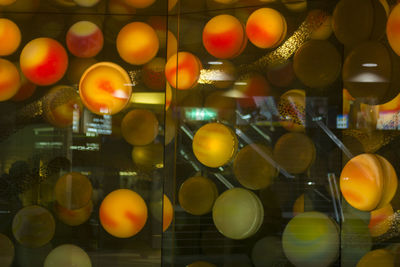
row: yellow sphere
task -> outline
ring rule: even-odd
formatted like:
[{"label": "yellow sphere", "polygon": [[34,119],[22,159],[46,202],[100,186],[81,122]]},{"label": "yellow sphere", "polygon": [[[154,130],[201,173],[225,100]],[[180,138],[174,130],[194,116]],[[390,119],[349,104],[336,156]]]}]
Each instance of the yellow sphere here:
[{"label": "yellow sphere", "polygon": [[377,249],[372,251],[371,251],[364,255],[359,262],[358,262],[356,267],[378,267],[376,266],[383,267],[394,267],[395,265],[395,259],[393,255],[388,251],[384,249]]},{"label": "yellow sphere", "polygon": [[126,114],[122,121],[121,126],[122,135],[127,142],[133,145],[147,145],[153,142],[156,137],[158,133],[158,128],[159,124],[157,119],[153,112],[148,110],[140,109],[132,110]]},{"label": "yellow sphere", "polygon": [[238,141],[236,136],[234,132],[228,127],[220,123],[208,123],[200,128],[195,134],[193,140],[192,146],[194,154],[199,161],[206,166],[216,168],[226,164],[233,158],[236,153],[238,145]]},{"label": "yellow sphere", "polygon": [[142,197],[134,191],[127,189],[118,189],[107,195],[101,204],[99,212],[100,221],[104,229],[110,234],[116,237],[123,238],[128,238],[137,234],[144,226],[147,220],[148,213],[146,204]]}]

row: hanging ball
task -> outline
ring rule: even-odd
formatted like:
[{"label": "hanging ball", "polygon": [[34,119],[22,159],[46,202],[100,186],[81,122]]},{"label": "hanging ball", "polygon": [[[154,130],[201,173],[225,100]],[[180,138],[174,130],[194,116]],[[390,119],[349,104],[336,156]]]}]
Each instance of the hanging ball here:
[{"label": "hanging ball", "polygon": [[169,84],[173,87],[180,90],[186,90],[191,88],[197,85],[198,80],[200,76],[200,70],[202,69],[202,65],[199,59],[194,55],[188,52],[179,52],[169,58],[166,64],[165,68],[165,72],[166,78]]},{"label": "hanging ball", "polygon": [[16,51],[20,44],[21,40],[21,33],[19,27],[12,21],[8,19],[4,18],[0,18],[0,56],[5,56],[10,55]]},{"label": "hanging ball", "polygon": [[74,55],[78,57],[84,58],[88,58],[96,56],[103,48],[103,34],[97,25],[92,22],[88,21],[79,21],[72,25],[69,29],[66,36],[66,42],[68,50]]},{"label": "hanging ball", "polygon": [[157,119],[153,112],[148,110],[140,109],[132,110],[125,115],[122,121],[121,126],[122,135],[127,142],[133,145],[147,145],[153,142],[158,134],[158,130],[159,124]]}]

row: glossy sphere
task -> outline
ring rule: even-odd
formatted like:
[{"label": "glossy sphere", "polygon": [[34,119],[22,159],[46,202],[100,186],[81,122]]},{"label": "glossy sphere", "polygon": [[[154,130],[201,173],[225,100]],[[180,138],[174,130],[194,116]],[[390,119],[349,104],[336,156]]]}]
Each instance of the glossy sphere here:
[{"label": "glossy sphere", "polygon": [[369,211],[381,208],[391,201],[396,192],[398,184],[396,172],[390,162],[381,156],[374,154],[361,154],[351,159],[343,168],[340,178],[340,188],[343,196],[350,205],[357,209],[364,211]]},{"label": "glossy sphere", "polygon": [[92,267],[91,261],[88,255],[84,250],[79,247],[75,245],[69,244],[65,244],[60,246],[59,246],[54,249],[50,252],[46,258],[44,263],[44,267],[73,267],[71,266],[78,267]]},{"label": "glossy sphere", "polygon": [[148,63],[143,66],[142,71],[142,80],[145,85],[150,89],[160,91],[164,90],[166,82],[165,75],[165,63],[166,65],[165,59],[160,57],[156,57]]},{"label": "glossy sphere", "polygon": [[394,255],[387,250],[383,249],[377,249],[372,251],[371,251],[364,255],[359,262],[358,262],[356,267],[377,267],[375,266],[384,267],[394,267],[395,265],[395,260]]},{"label": "glossy sphere", "polygon": [[16,94],[20,87],[20,76],[18,70],[14,64],[9,61],[4,59],[0,59],[0,101],[5,101],[11,98]]},{"label": "glossy sphere", "polygon": [[118,189],[107,195],[101,204],[99,212],[100,221],[104,229],[110,234],[116,237],[123,238],[128,238],[138,233],[144,226],[147,220],[148,213],[146,204],[142,197],[134,191],[126,189]]},{"label": "glossy sphere", "polygon": [[152,143],[156,137],[158,133],[158,128],[159,124],[155,114],[148,110],[136,109],[132,110],[125,115],[122,121],[121,126],[122,135],[127,142],[133,145],[146,145]]},{"label": "glossy sphere", "polygon": [[340,74],[341,70],[341,56],[335,47],[327,41],[315,40],[311,40],[300,47],[296,52],[294,56],[293,63],[294,72],[301,82],[307,86],[313,88],[323,88],[334,82]]},{"label": "glossy sphere", "polygon": [[239,78],[235,83],[233,89],[238,93],[240,97],[238,100],[239,105],[243,108],[255,108],[256,104],[257,98],[264,97],[264,98],[270,95],[270,87],[266,79],[261,74],[255,73],[249,73]]},{"label": "glossy sphere", "polygon": [[208,21],[203,30],[203,44],[206,50],[212,55],[217,58],[226,59],[235,57],[239,55],[243,50],[246,45],[247,41],[244,28],[240,21],[234,17],[230,15],[218,15]]},{"label": "glossy sphere", "polygon": [[12,231],[15,238],[19,243],[27,247],[33,248],[37,248],[42,246],[49,242],[53,238],[55,231],[55,222],[53,217],[50,212],[46,209],[42,207],[34,205],[23,208],[17,212],[13,219],[12,226]]},{"label": "glossy sphere", "polygon": [[145,23],[139,22],[133,22],[126,25],[122,28],[118,34],[116,42],[118,52],[122,59],[131,64],[136,65],[141,65],[146,63],[156,56],[159,48],[159,41],[156,33],[152,27]]},{"label": "glossy sphere", "polygon": [[394,219],[394,213],[393,208],[391,204],[388,204],[383,207],[379,209],[371,211],[371,218],[368,226],[372,237],[376,237],[382,235],[387,232],[392,225],[392,223]]},{"label": "glossy sphere", "polygon": [[0,18],[0,56],[6,56],[11,54],[15,52],[20,44],[21,40],[21,33],[18,26],[12,21],[8,19],[2,18]]},{"label": "glossy sphere", "polygon": [[256,190],[260,189],[265,188],[271,184],[273,179],[276,175],[277,171],[273,164],[274,162],[272,154],[272,150],[270,148],[260,144],[252,144],[246,146],[239,151],[234,161],[233,168],[234,173],[236,177],[240,184],[249,189]]},{"label": "glossy sphere", "polygon": [[87,58],[96,56],[101,50],[103,46],[103,35],[101,31],[97,25],[92,22],[88,21],[79,21],[71,26],[68,31],[66,37],[66,42],[68,50],[74,55],[78,57]]},{"label": "glossy sphere", "polygon": [[200,71],[202,67],[200,60],[194,55],[188,52],[179,52],[169,58],[165,67],[165,72],[166,78],[168,82],[171,86],[180,90],[184,90],[189,89],[195,86],[200,76]]},{"label": "glossy sphere", "polygon": [[398,25],[399,25],[400,21],[400,6],[398,3],[391,12],[387,22],[386,29],[386,34],[390,45],[393,50],[398,55],[400,55],[400,33]]},{"label": "glossy sphere", "polygon": [[29,80],[38,85],[50,85],[55,83],[63,77],[66,71],[68,64],[68,56],[63,46],[55,40],[50,38],[37,38],[26,44],[21,53],[20,58],[20,66],[22,71],[27,78]]},{"label": "glossy sphere", "polygon": [[286,133],[278,139],[274,147],[273,153],[275,161],[284,169],[290,173],[297,174],[305,172],[313,163],[315,159],[315,148],[314,144],[310,138],[306,135],[302,133]]},{"label": "glossy sphere", "polygon": [[278,105],[278,109],[280,116],[280,124],[287,130],[293,132],[303,132],[305,128],[306,116],[306,103],[305,92],[306,91],[302,90],[293,89],[286,92],[280,97]]},{"label": "glossy sphere", "polygon": [[43,107],[44,116],[47,121],[54,126],[59,127],[67,127],[72,125],[74,116],[79,116],[83,108],[83,107],[78,94],[73,87],[62,85],[51,88],[49,92],[44,96]]},{"label": "glossy sphere", "polygon": [[14,246],[10,239],[5,235],[0,233],[0,265],[6,267],[10,267],[12,263],[14,258],[15,252]]},{"label": "glossy sphere", "polygon": [[339,236],[338,227],[335,222],[324,214],[319,212],[304,212],[291,219],[283,231],[282,242],[284,253],[291,263],[298,267],[308,266],[323,267],[329,266],[333,262],[335,261],[338,255],[339,245]]},{"label": "glossy sphere", "polygon": [[231,160],[236,153],[238,145],[238,141],[236,135],[231,129],[224,125],[220,123],[208,123],[200,128],[195,134],[194,136],[192,145],[193,151],[197,159],[204,165],[209,167],[216,168],[226,164]]},{"label": "glossy sphere", "polygon": [[162,144],[160,143],[151,143],[151,144],[144,146],[137,146],[133,147],[132,154],[132,158],[133,162],[138,169],[146,171],[150,171],[156,168],[162,168],[163,166],[163,153],[164,149]]},{"label": "glossy sphere", "polygon": [[124,0],[126,4],[127,4],[135,8],[145,8],[151,5],[156,1],[154,0]]},{"label": "glossy sphere", "polygon": [[178,197],[179,202],[182,208],[187,212],[193,215],[203,215],[207,213],[211,212],[213,206],[215,201],[218,196],[218,191],[216,186],[214,182],[207,178],[199,176],[189,178],[183,182],[179,190]]},{"label": "glossy sphere", "polygon": [[74,209],[72,210],[65,208],[57,203],[55,203],[55,205],[54,209],[57,216],[59,220],[63,222],[63,223],[71,226],[75,226],[80,225],[87,221],[89,218],[93,209],[93,205],[92,201],[89,201],[89,203],[83,207],[79,209]]},{"label": "glossy sphere", "polygon": [[217,198],[213,207],[213,220],[216,227],[220,233],[229,238],[238,240],[248,238],[257,232],[263,222],[264,212],[262,204],[259,198],[251,191],[241,188],[234,188],[226,191]]},{"label": "glossy sphere", "polygon": [[55,198],[60,205],[68,209],[78,209],[83,207],[87,205],[91,199],[92,195],[92,187],[91,183],[87,177],[79,173],[75,172],[71,172],[64,175],[57,180],[54,190],[55,194]]},{"label": "glossy sphere", "polygon": [[202,261],[197,261],[195,262],[194,262],[186,266],[187,267],[215,267],[217,266],[213,264],[208,262]]},{"label": "glossy sphere", "polygon": [[126,71],[118,65],[110,62],[101,62],[93,65],[84,72],[80,81],[79,88],[81,99],[84,105],[91,111],[96,114],[103,115],[112,115],[117,113],[123,109],[128,103],[131,96],[132,90],[130,77]]},{"label": "glossy sphere", "polygon": [[248,19],[246,26],[246,30],[247,36],[252,43],[256,46],[260,48],[272,48],[278,46],[284,39],[286,35],[287,27],[286,21],[284,17],[277,11],[273,9],[269,8],[260,8],[252,13]]}]

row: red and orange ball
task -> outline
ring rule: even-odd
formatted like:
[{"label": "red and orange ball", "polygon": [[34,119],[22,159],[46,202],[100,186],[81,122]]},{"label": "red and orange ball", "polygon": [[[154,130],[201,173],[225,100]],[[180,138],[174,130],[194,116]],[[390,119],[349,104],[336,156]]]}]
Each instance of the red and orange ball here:
[{"label": "red and orange ball", "polygon": [[122,28],[118,34],[116,42],[117,49],[119,54],[123,60],[131,64],[136,65],[140,65],[145,64],[155,57],[158,51],[159,47],[159,41],[157,35],[155,31],[152,27],[145,23],[139,22],[133,22],[126,25]]},{"label": "red and orange ball", "polygon": [[26,44],[21,53],[20,58],[20,66],[23,73],[27,79],[36,84],[44,86],[53,84],[60,80],[64,75],[67,69],[68,63],[68,56],[64,47],[56,40],[49,38],[37,38]]},{"label": "red and orange ball", "polygon": [[96,56],[102,49],[104,40],[103,35],[101,31],[97,25],[92,22],[88,21],[79,21],[71,26],[68,31],[66,37],[66,41],[68,49],[72,54],[78,57],[87,58]]},{"label": "red and orange ball", "polygon": [[0,56],[6,56],[11,54],[15,52],[20,44],[21,40],[21,33],[18,26],[12,21],[8,19],[4,18],[0,18]]},{"label": "red and orange ball", "polygon": [[178,52],[178,53],[170,57],[167,62],[165,69],[166,78],[169,84],[173,87],[180,90],[186,90],[194,87],[197,83],[200,76],[200,72],[202,65],[199,59],[194,55],[188,52]]},{"label": "red and orange ball", "polygon": [[244,27],[238,19],[230,15],[223,14],[214,17],[209,21],[208,21],[203,30],[203,44],[206,50],[212,55],[218,58],[225,59],[232,58],[238,56],[244,49],[247,43],[247,40]]}]

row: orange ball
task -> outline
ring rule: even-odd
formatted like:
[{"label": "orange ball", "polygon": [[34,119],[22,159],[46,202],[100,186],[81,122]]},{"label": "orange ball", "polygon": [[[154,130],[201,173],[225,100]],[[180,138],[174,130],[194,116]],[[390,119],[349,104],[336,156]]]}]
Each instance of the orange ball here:
[{"label": "orange ball", "polygon": [[99,212],[100,221],[104,229],[110,234],[116,237],[123,238],[128,238],[137,234],[144,226],[147,220],[148,215],[147,206],[142,197],[134,191],[127,189],[118,189],[107,195],[101,204]]},{"label": "orange ball", "polygon": [[87,58],[96,56],[102,49],[104,40],[103,34],[97,25],[92,22],[88,21],[79,21],[71,26],[68,31],[66,37],[66,42],[68,50],[74,55],[78,57]]},{"label": "orange ball", "polygon": [[55,83],[63,77],[67,69],[68,63],[68,58],[67,53],[62,45],[54,39],[48,38],[37,38],[26,44],[21,53],[20,58],[20,66],[22,71],[27,78],[29,80],[38,85],[50,85]]},{"label": "orange ball", "polygon": [[122,59],[131,64],[136,65],[141,65],[146,63],[156,56],[159,48],[159,41],[156,33],[152,27],[145,23],[139,22],[133,22],[124,26],[119,32],[117,37],[116,44],[118,52]]},{"label": "orange ball", "polygon": [[142,80],[145,85],[150,89],[159,91],[164,90],[166,81],[164,71],[165,73],[165,59],[160,57],[156,57],[142,67]]},{"label": "orange ball", "polygon": [[127,4],[135,8],[145,8],[151,5],[156,1],[154,0],[124,0],[126,4]]},{"label": "orange ball", "polygon": [[203,30],[203,44],[206,50],[212,55],[218,58],[225,59],[232,58],[238,56],[244,49],[247,43],[247,40],[245,32],[244,27],[237,18],[230,15],[224,15],[226,14],[216,16],[209,21],[208,21]]},{"label": "orange ball", "polygon": [[163,232],[165,232],[169,227],[172,221],[174,211],[171,202],[168,197],[164,194],[163,197]]},{"label": "orange ball", "polygon": [[249,17],[246,24],[246,30],[247,36],[252,43],[256,46],[260,48],[272,48],[277,46],[283,41],[286,36],[287,26],[285,18],[277,11],[273,9],[269,8],[260,8],[252,13]]},{"label": "orange ball", "polygon": [[188,52],[178,52],[178,53],[170,57],[167,62],[165,69],[166,78],[170,85],[175,88],[181,90],[186,90],[194,87],[197,83],[200,76],[200,71],[202,67],[200,60],[194,55]]},{"label": "orange ball", "polygon": [[8,19],[2,18],[0,18],[0,56],[6,56],[11,54],[15,52],[20,44],[21,40],[21,33],[18,26],[12,21]]},{"label": "orange ball", "polygon": [[152,143],[156,137],[158,133],[158,128],[159,124],[157,119],[153,112],[148,110],[140,109],[132,110],[126,114],[122,121],[121,126],[122,135],[127,142],[133,145],[138,145],[143,146]]},{"label": "orange ball", "polygon": [[357,209],[364,211],[369,211],[381,208],[391,201],[397,190],[398,182],[396,173],[391,163],[381,156],[374,154],[362,154],[353,158],[347,162],[342,171],[340,177],[340,188],[343,196],[350,205]]},{"label": "orange ball", "polygon": [[93,65],[86,70],[82,76],[79,85],[79,90],[82,102],[89,110],[96,114],[103,115],[112,115],[117,113],[123,109],[128,103],[132,92],[131,81],[129,75],[123,68],[116,64],[109,62],[100,62]]},{"label": "orange ball", "polygon": [[5,101],[13,97],[17,92],[20,87],[21,82],[20,81],[20,76],[18,70],[14,64],[7,60],[3,59],[0,58],[0,101]]},{"label": "orange ball", "polygon": [[391,12],[386,25],[386,32],[389,43],[394,52],[398,55],[400,55],[400,32],[399,28],[400,20],[400,4],[397,4],[393,9]]},{"label": "orange ball", "polygon": [[236,136],[234,132],[228,127],[220,123],[208,123],[200,128],[195,134],[193,140],[192,146],[194,154],[199,161],[206,166],[216,168],[226,164],[234,157],[237,151],[238,145],[238,141]]}]

